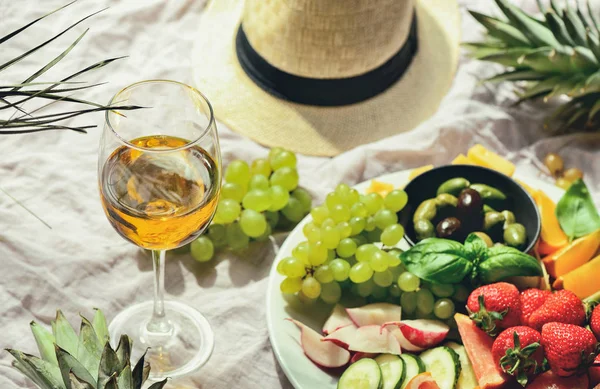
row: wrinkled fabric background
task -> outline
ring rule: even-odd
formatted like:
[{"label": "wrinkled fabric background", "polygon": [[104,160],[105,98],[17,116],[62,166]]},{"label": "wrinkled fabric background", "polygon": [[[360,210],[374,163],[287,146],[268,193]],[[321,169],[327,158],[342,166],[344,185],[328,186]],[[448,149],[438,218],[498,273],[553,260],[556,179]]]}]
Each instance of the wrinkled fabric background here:
[{"label": "wrinkled fabric background", "polygon": [[[93,307],[101,307],[109,319],[130,304],[152,299],[151,261],[144,253],[118,236],[109,225],[101,208],[97,187],[97,149],[103,121],[103,114],[94,114],[84,122],[99,125],[86,135],[64,132],[0,137],[0,187],[20,200],[53,227],[48,229],[0,192],[0,346],[35,352],[35,343],[27,328],[31,319],[48,324],[59,306],[73,323],[78,323],[77,312],[90,315]],[[560,152],[568,166],[582,167],[596,202],[600,204],[600,133],[546,138],[540,123],[548,108],[540,103],[513,107],[514,95],[511,85],[481,86],[479,80],[498,71],[498,67],[462,58],[454,85],[435,116],[415,130],[349,151],[332,159],[299,156],[300,183],[314,194],[316,204],[339,182],[353,184],[390,172],[428,164],[443,165],[478,142],[516,162],[519,171],[540,175],[541,160],[548,151]],[[201,0],[82,0],[1,47],[0,62],[5,62],[94,10],[110,7],[40,53],[0,75],[2,81],[20,82],[69,45],[87,26],[92,30],[60,65],[49,73],[46,81],[112,56],[130,56],[84,78],[86,82],[110,82],[81,95],[94,101],[107,102],[117,90],[135,81],[162,77],[191,83],[191,57],[198,20],[206,3]],[[226,253],[206,265],[198,263],[186,255],[167,260],[166,297],[186,302],[201,310],[209,318],[216,335],[216,347],[210,362],[191,378],[170,383],[172,388],[291,388],[271,352],[265,317],[265,289],[276,246],[255,246],[242,256]],[[0,0],[0,36],[63,4],[66,0]],[[267,149],[219,125],[224,162],[238,158],[249,160],[266,155]],[[466,13],[465,7],[496,13],[492,0],[461,0],[464,40],[477,40],[482,30]],[[10,366],[11,356],[0,351],[0,388],[33,388]],[[528,9],[535,9],[534,1],[516,1]]]}]

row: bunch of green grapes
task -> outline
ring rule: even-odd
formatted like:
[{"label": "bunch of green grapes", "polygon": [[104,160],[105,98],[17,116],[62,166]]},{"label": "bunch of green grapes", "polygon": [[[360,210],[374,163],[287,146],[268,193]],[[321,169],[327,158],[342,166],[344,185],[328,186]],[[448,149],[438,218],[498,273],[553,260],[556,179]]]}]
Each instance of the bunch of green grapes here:
[{"label": "bunch of green grapes", "polygon": [[432,284],[425,283],[417,276],[406,270],[400,259],[401,250],[396,247],[404,235],[404,228],[398,221],[397,213],[402,210],[408,201],[407,194],[402,190],[393,190],[383,198],[379,193],[361,194],[344,184],[339,184],[335,190],[327,195],[325,203],[310,210],[312,220],[303,226],[303,232],[306,239],[292,250],[292,256],[282,259],[277,265],[277,272],[286,277],[279,287],[284,294],[298,294],[304,302],[320,298],[325,302],[331,304],[337,303],[345,293],[365,298],[367,302],[385,301],[402,305],[404,318],[435,318],[449,321],[454,315],[456,302],[465,303],[469,291],[463,286]]},{"label": "bunch of green grapes", "polygon": [[297,160],[295,153],[279,148],[272,148],[267,158],[255,159],[250,165],[241,160],[232,161],[227,167],[216,212],[207,233],[192,242],[190,248],[192,256],[200,262],[210,261],[216,249],[228,247],[233,250],[240,250],[246,248],[252,240],[266,240],[275,229],[288,229],[296,225],[310,211],[312,204],[311,195],[304,189],[298,187],[299,177],[296,167]]}]

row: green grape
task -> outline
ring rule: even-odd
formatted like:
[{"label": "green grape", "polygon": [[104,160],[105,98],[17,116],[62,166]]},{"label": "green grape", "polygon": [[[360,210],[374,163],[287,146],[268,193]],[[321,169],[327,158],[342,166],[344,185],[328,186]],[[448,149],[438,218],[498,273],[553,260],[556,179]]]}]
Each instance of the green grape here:
[{"label": "green grape", "polygon": [[421,313],[427,315],[433,312],[434,304],[434,297],[430,290],[422,288],[416,292],[417,306],[417,310]]},{"label": "green grape", "polygon": [[362,262],[359,262],[352,266],[349,273],[349,277],[352,282],[356,283],[360,283],[364,282],[368,280],[372,277],[373,271],[370,266],[366,263]]},{"label": "green grape", "polygon": [[389,287],[389,294],[394,297],[400,297],[402,294],[402,292],[396,283],[392,283]]},{"label": "green grape", "polygon": [[249,184],[249,188],[251,189],[255,189],[268,190],[270,185],[269,180],[266,176],[258,174],[260,175],[253,175],[250,180]]},{"label": "green grape", "polygon": [[384,270],[386,271],[379,272],[375,272],[373,276],[373,280],[375,284],[381,287],[388,287],[393,284],[394,277],[393,276],[392,272],[388,270]]},{"label": "green grape", "polygon": [[329,249],[327,252],[327,262],[329,262],[335,259],[336,257],[336,251],[333,249]]},{"label": "green grape", "polygon": [[387,254],[388,265],[390,268],[394,268],[399,266],[400,264],[401,266],[401,261],[399,257],[400,256],[395,255],[390,252],[385,253]]},{"label": "green grape", "polygon": [[336,193],[340,195],[343,195],[349,193],[351,189],[348,185],[344,183],[341,183],[337,185],[334,191]]},{"label": "green grape", "polygon": [[270,178],[271,186],[279,185],[290,191],[294,190],[298,185],[299,177],[296,168],[284,167],[274,171]]},{"label": "green grape", "polygon": [[415,312],[417,305],[417,293],[415,292],[406,292],[401,294],[400,300],[400,304],[402,308],[402,313],[405,314],[412,314]]},{"label": "green grape", "polygon": [[397,212],[403,209],[407,203],[408,197],[404,190],[396,189],[387,194],[384,200],[384,206],[388,209],[394,212]]},{"label": "green grape", "polygon": [[340,237],[339,230],[335,227],[324,227],[321,231],[321,239],[324,245],[329,249],[335,249],[338,245],[340,241]]},{"label": "green grape", "polygon": [[450,299],[444,298],[435,302],[434,306],[433,311],[436,317],[443,320],[451,318],[454,314],[455,310],[455,305]]},{"label": "green grape", "polygon": [[342,193],[340,195],[342,199],[343,204],[349,207],[351,207],[356,203],[358,203],[360,195],[356,189],[350,189],[348,192]]},{"label": "green grape", "polygon": [[458,302],[463,303],[467,301],[469,294],[470,296],[470,290],[469,292],[468,288],[461,284],[459,284],[455,286],[454,294],[452,296],[453,299]]},{"label": "green grape", "polygon": [[403,264],[401,262],[399,265],[395,266],[390,266],[390,272],[391,270],[395,277],[395,280],[401,274],[406,271],[406,270]]},{"label": "green grape", "polygon": [[267,221],[272,228],[275,228],[277,225],[279,221],[280,217],[279,218],[279,213],[277,212],[266,211],[264,214]]},{"label": "green grape", "polygon": [[381,230],[377,228],[376,228],[371,231],[368,231],[366,234],[367,240],[370,242],[377,243],[375,242],[380,242],[381,236]]},{"label": "green grape", "polygon": [[351,238],[352,239],[353,239],[357,245],[357,247],[359,247],[363,245],[368,243],[367,239],[364,236],[360,235],[356,235]]},{"label": "green grape", "polygon": [[388,265],[387,254],[385,254],[382,250],[378,249],[376,251],[371,254],[371,258],[369,262],[370,265],[372,269],[376,272],[382,272],[388,269]]},{"label": "green grape", "polygon": [[347,258],[355,254],[357,249],[357,246],[355,241],[349,238],[345,238],[340,241],[338,245],[336,250],[338,255],[343,258]]},{"label": "green grape", "polygon": [[280,289],[282,293],[287,294],[294,294],[299,292],[302,290],[303,282],[302,278],[291,278],[289,277],[284,279],[280,285]]},{"label": "green grape", "polygon": [[349,266],[352,266],[357,263],[359,262],[356,260],[355,256],[352,256],[344,259],[351,265]]},{"label": "green grape", "polygon": [[320,241],[321,239],[321,229],[320,229],[317,227],[315,227],[308,232],[307,239],[309,243],[315,243]]},{"label": "green grape", "polygon": [[296,258],[300,259],[305,265],[310,265],[308,258],[309,243],[305,241],[297,245],[292,251],[292,255]]},{"label": "green grape", "polygon": [[327,227],[332,227],[336,226],[336,224],[334,220],[330,218],[326,219],[325,219],[321,225],[322,228]]},{"label": "green grape", "polygon": [[244,249],[248,246],[250,238],[242,231],[241,227],[237,221],[226,226],[226,235],[227,243],[231,249],[236,250]]},{"label": "green grape", "polygon": [[376,227],[376,225],[373,217],[371,216],[369,216],[366,220],[366,225],[365,223],[364,231],[368,231],[366,232],[373,231]]},{"label": "green grape", "polygon": [[451,284],[431,284],[430,289],[435,296],[440,297],[449,297],[453,295],[454,293],[454,286]]},{"label": "green grape", "polygon": [[314,273],[314,278],[322,284],[331,282],[334,280],[333,273],[329,266],[324,264],[324,265],[319,266],[315,272]]},{"label": "green grape", "polygon": [[265,241],[269,239],[272,233],[272,229],[270,225],[267,223],[266,227],[267,227],[263,233],[263,234],[253,239],[260,242]]},{"label": "green grape", "polygon": [[329,263],[329,267],[331,270],[335,281],[341,282],[347,280],[349,275],[350,268],[350,264],[346,260],[340,259],[334,259]]},{"label": "green grape", "polygon": [[337,223],[350,220],[350,211],[348,207],[342,204],[338,204],[333,207],[334,208],[329,208],[330,210],[330,214],[334,221]]},{"label": "green grape", "polygon": [[292,256],[293,257],[287,257],[282,260],[283,264],[283,274],[289,277],[302,277],[306,274],[306,270],[305,265],[302,260]]},{"label": "green grape", "polygon": [[250,170],[248,165],[245,161],[239,160],[233,160],[228,166],[225,173],[225,181],[238,184],[242,186],[246,186],[250,179]]},{"label": "green grape", "polygon": [[267,210],[271,205],[271,199],[268,191],[259,189],[252,189],[245,195],[243,199],[242,204],[245,209],[251,209],[260,212]]},{"label": "green grape", "polygon": [[317,242],[313,243],[309,243],[308,250],[308,259],[310,263],[314,266],[318,266],[324,263],[327,259],[328,254],[327,249],[322,242]]},{"label": "green grape", "polygon": [[396,213],[385,208],[381,209],[375,213],[374,218],[375,225],[382,230],[389,226],[398,223],[398,218]]},{"label": "green grape", "polygon": [[192,242],[190,248],[191,254],[193,258],[199,262],[206,262],[213,258],[214,252],[214,247],[212,242],[209,238],[205,236],[201,236]]},{"label": "green grape", "polygon": [[352,217],[349,222],[349,224],[351,228],[351,234],[352,236],[360,234],[364,229],[366,225],[366,221],[365,218],[361,217]]},{"label": "green grape", "polygon": [[366,207],[363,203],[359,202],[357,202],[351,205],[351,216],[354,217],[364,218],[368,216],[368,211]]},{"label": "green grape", "polygon": [[340,299],[342,295],[342,291],[340,285],[336,282],[329,282],[331,283],[322,284],[321,293],[321,298],[325,303],[332,304],[336,304]]},{"label": "green grape", "polygon": [[416,318],[419,319],[431,320],[435,320],[436,318],[434,314],[433,315],[433,311],[428,313],[426,313],[417,308]]},{"label": "green grape", "polygon": [[240,203],[246,193],[245,187],[241,185],[234,183],[228,182],[222,185],[221,190],[220,200],[226,199],[230,199]]},{"label": "green grape", "polygon": [[284,150],[270,157],[269,160],[271,166],[273,170],[276,170],[284,167],[295,168],[297,163],[296,155],[292,152]]},{"label": "green grape", "polygon": [[226,226],[219,224],[211,224],[207,231],[207,235],[211,240],[213,242],[213,246],[216,248],[224,247],[227,243],[226,236]]},{"label": "green grape", "polygon": [[312,277],[308,276],[303,280],[301,290],[304,295],[310,299],[314,299],[318,298],[321,293],[321,284],[316,280]]},{"label": "green grape", "polygon": [[266,159],[261,158],[255,160],[251,163],[250,170],[250,174],[253,175],[262,175],[266,177],[269,177],[271,173],[271,167],[269,161]]},{"label": "green grape", "polygon": [[337,228],[340,233],[340,239],[349,238],[352,234],[352,229],[349,223],[350,222],[343,221],[345,222],[338,223]]},{"label": "green grape", "polygon": [[338,205],[342,205],[342,200],[339,194],[335,192],[331,192],[327,194],[325,202],[326,205],[330,211],[336,206]]},{"label": "green grape", "polygon": [[317,225],[321,225],[321,223],[329,217],[329,211],[327,207],[323,205],[313,208],[310,212],[310,213],[313,219],[313,222]]},{"label": "green grape", "polygon": [[240,214],[241,210],[241,206],[237,201],[230,199],[224,199],[219,201],[215,215],[216,219],[217,218],[224,223],[222,224],[228,224],[233,222],[237,219]]},{"label": "green grape", "polygon": [[304,218],[305,214],[302,205],[299,200],[293,197],[290,197],[287,204],[281,211],[284,216],[291,221],[296,223],[300,221]]},{"label": "green grape", "polygon": [[320,227],[316,226],[313,222],[309,222],[305,224],[304,225],[302,229],[302,230],[305,237],[308,237],[313,229],[317,229]]},{"label": "green grape", "polygon": [[404,272],[399,276],[397,281],[398,285],[402,291],[406,292],[410,292],[415,291],[419,288],[420,284],[420,278],[415,275],[409,272]]},{"label": "green grape", "polygon": [[393,224],[386,227],[383,231],[381,235],[381,241],[384,245],[389,246],[394,246],[403,238],[404,234],[404,228],[399,224]]},{"label": "green grape", "polygon": [[357,247],[356,253],[355,255],[358,262],[367,262],[371,260],[372,256],[378,249],[375,245],[371,244],[364,244],[362,245]]},{"label": "green grape", "polygon": [[375,300],[380,301],[384,300],[387,296],[388,293],[386,288],[376,285],[374,285],[371,295]]},{"label": "green grape", "polygon": [[312,197],[308,191],[302,188],[297,188],[290,194],[295,198],[301,203],[303,211],[305,213],[311,212],[310,211],[312,207]]},{"label": "green grape", "polygon": [[283,151],[285,151],[283,148],[279,147],[274,147],[269,151],[268,158],[269,160],[275,156],[276,155]]},{"label": "green grape", "polygon": [[256,238],[264,234],[266,230],[268,225],[266,219],[262,213],[255,211],[251,209],[245,209],[241,214],[239,223],[241,227],[243,232],[250,237]]},{"label": "green grape", "polygon": [[360,200],[366,207],[368,211],[369,215],[372,215],[382,208],[383,204],[383,198],[377,193],[371,193],[366,195],[360,196]]},{"label": "green grape", "polygon": [[285,262],[284,259],[280,260],[277,264],[276,269],[279,274],[284,276],[286,275],[284,270],[284,266]]},{"label": "green grape", "polygon": [[375,285],[371,279],[370,279],[366,281],[358,284],[357,289],[358,295],[362,297],[368,297],[372,292]]}]

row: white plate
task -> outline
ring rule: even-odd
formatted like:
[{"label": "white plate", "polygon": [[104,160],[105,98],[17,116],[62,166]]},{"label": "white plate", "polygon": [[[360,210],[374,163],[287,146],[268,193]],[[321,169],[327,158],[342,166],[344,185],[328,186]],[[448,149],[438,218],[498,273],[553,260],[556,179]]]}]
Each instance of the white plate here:
[{"label": "white plate", "polygon": [[[277,273],[276,264],[283,258],[290,256],[293,248],[305,239],[301,228],[312,219],[309,214],[305,219],[300,222],[282,245],[273,263],[270,274],[267,292],[267,321],[270,339],[274,353],[281,367],[293,386],[297,389],[336,389],[338,377],[319,368],[310,361],[304,354],[299,343],[299,331],[296,326],[283,319],[292,318],[299,320],[319,332],[332,307],[322,303],[316,303],[309,306],[305,306],[293,297],[288,298],[280,292],[279,286],[284,277]],[[562,195],[562,190],[539,179],[534,177],[516,174],[515,177],[535,188],[542,190],[556,202]],[[408,181],[410,170],[388,174],[377,178],[376,180],[392,184],[396,187],[403,187]],[[354,186],[362,194],[370,184],[370,180]],[[403,240],[402,244],[407,245]]]}]

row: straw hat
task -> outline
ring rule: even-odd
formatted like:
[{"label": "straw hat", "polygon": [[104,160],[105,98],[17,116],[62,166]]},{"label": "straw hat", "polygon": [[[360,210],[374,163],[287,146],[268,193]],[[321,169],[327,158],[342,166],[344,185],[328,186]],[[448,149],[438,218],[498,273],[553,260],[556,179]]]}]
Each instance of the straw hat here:
[{"label": "straw hat", "polygon": [[331,156],[358,146],[410,130],[433,114],[451,85],[458,61],[460,33],[460,18],[456,0],[245,0],[212,0],[201,17],[193,58],[194,80],[197,86],[211,101],[217,118],[234,130],[268,146],[281,146],[304,154]]}]

